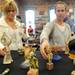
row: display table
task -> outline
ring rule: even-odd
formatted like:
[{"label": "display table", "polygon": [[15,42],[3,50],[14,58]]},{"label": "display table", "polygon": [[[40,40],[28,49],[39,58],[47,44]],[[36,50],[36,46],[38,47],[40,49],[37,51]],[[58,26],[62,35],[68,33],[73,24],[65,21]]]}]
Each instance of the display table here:
[{"label": "display table", "polygon": [[[39,75],[71,75],[71,73],[73,69],[73,65],[72,60],[70,60],[67,56],[63,55],[62,54],[62,59],[58,61],[54,62],[54,69],[50,71],[46,70],[43,70],[39,71]],[[4,57],[0,57],[0,73],[2,73],[5,69],[9,67],[10,68],[10,72],[6,75],[27,75],[27,70],[24,70],[20,68],[20,64],[24,61],[24,59],[23,55],[21,55],[17,52],[16,51],[12,51],[12,55],[14,62],[10,65],[4,65],[2,64],[3,58]]]}]

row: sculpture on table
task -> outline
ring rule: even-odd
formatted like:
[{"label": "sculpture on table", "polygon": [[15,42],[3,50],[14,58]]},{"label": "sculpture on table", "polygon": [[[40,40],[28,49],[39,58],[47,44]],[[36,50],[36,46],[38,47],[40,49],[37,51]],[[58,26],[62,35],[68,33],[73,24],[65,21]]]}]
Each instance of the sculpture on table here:
[{"label": "sculpture on table", "polygon": [[24,62],[22,62],[20,66],[22,69],[26,69],[30,67],[30,60],[32,53],[34,53],[36,49],[32,47],[33,46],[26,43],[23,47],[24,57],[25,58]]},{"label": "sculpture on table", "polygon": [[52,61],[53,57],[53,55],[51,51],[51,48],[48,48],[46,51],[48,57],[48,61],[46,65],[46,66],[48,70],[52,70],[54,65],[53,65]]},{"label": "sculpture on table", "polygon": [[6,52],[5,56],[4,57],[3,64],[9,64],[13,62],[11,55],[10,48],[9,47],[12,41],[6,33],[4,32],[2,37],[1,40],[2,44],[5,46]]},{"label": "sculpture on table", "polygon": [[39,67],[38,64],[38,59],[36,57],[34,52],[32,52],[31,51],[29,60],[30,64],[30,67],[28,73],[27,71],[27,75],[39,75],[38,68]]},{"label": "sculpture on table", "polygon": [[24,69],[29,68],[30,65],[29,60],[30,56],[31,48],[28,44],[24,44],[26,45],[23,47],[24,54],[24,58],[25,58],[23,63],[22,61],[21,68]]},{"label": "sculpture on table", "polygon": [[35,53],[33,52],[30,53],[30,59],[29,57],[30,61],[30,68],[34,68],[34,69],[38,68],[38,59],[36,57]]}]

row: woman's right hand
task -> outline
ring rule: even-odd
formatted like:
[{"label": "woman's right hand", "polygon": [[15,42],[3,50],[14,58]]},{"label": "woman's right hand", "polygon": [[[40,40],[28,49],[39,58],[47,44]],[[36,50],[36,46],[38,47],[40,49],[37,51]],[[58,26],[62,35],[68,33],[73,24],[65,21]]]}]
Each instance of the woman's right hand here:
[{"label": "woman's right hand", "polygon": [[48,55],[46,53],[45,49],[48,49],[49,48],[49,44],[47,40],[44,40],[42,44],[40,46],[40,52],[43,58],[46,60],[48,59]]},{"label": "woman's right hand", "polygon": [[1,49],[0,47],[0,55],[3,56],[7,53],[6,52],[5,48]]}]

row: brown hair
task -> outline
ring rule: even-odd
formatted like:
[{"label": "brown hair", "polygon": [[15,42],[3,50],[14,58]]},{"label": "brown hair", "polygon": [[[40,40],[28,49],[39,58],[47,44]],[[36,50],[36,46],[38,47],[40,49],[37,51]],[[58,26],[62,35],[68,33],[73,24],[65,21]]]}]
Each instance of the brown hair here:
[{"label": "brown hair", "polygon": [[67,4],[65,2],[61,1],[57,1],[55,5],[55,10],[58,3],[59,4],[63,4],[65,7],[65,11],[67,8]]},{"label": "brown hair", "polygon": [[5,14],[9,13],[9,10],[13,10],[17,12],[18,10],[17,5],[15,1],[11,1],[7,6],[6,5],[3,11]]}]

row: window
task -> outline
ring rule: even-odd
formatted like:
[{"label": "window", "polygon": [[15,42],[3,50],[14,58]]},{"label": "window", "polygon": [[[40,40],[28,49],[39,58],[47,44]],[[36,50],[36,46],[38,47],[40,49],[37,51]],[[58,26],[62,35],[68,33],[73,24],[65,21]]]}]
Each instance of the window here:
[{"label": "window", "polygon": [[30,25],[31,25],[31,26],[33,29],[35,33],[35,14],[34,10],[28,10],[25,12],[26,20],[26,25],[27,31]]},{"label": "window", "polygon": [[49,12],[50,18],[50,22],[54,20],[56,17],[55,13],[55,9],[50,9]]}]

